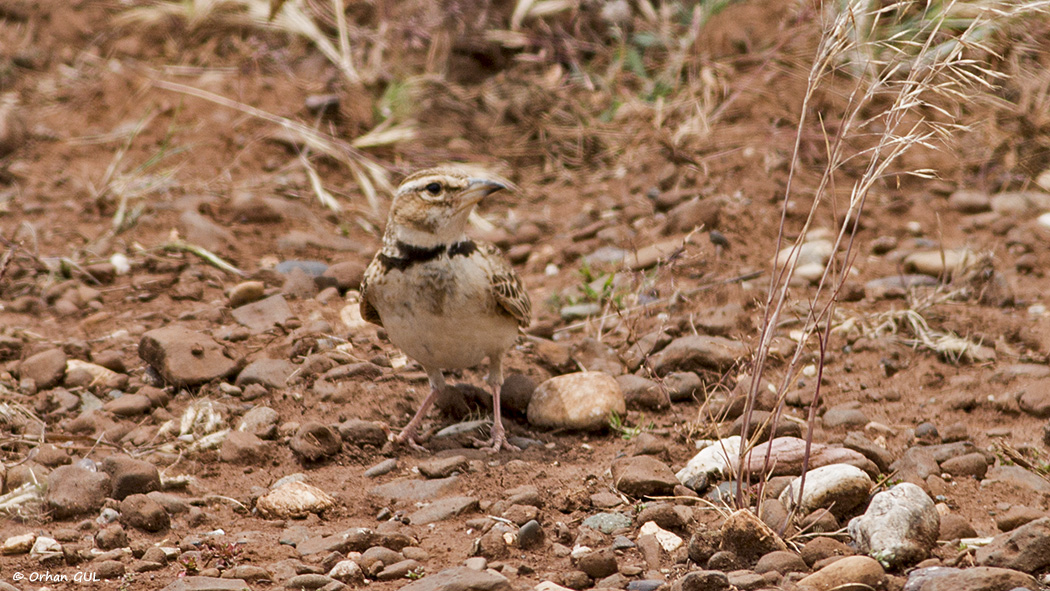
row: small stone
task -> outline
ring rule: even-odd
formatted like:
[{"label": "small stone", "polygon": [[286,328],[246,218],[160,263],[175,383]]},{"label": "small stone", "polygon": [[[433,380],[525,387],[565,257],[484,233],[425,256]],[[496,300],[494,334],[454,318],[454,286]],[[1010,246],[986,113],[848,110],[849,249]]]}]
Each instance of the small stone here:
[{"label": "small stone", "polygon": [[256,508],[265,518],[300,518],[312,513],[320,513],[334,506],[336,501],[321,489],[300,480],[286,482],[259,498],[256,502]]},{"label": "small stone", "polygon": [[460,455],[437,458],[433,458],[423,462],[418,465],[419,472],[428,478],[445,478],[451,476],[457,472],[461,473],[465,471],[467,467],[467,457]]},{"label": "small stone", "polygon": [[370,478],[376,478],[386,474],[396,469],[397,467],[397,460],[393,458],[388,458],[378,463],[363,472],[363,476]]},{"label": "small stone", "polygon": [[883,588],[884,582],[886,578],[885,571],[878,561],[866,556],[849,556],[835,561],[816,572],[798,581],[798,587],[810,587],[820,591],[828,591],[832,589],[843,588],[848,585],[863,585],[869,588],[876,589]]},{"label": "small stone", "polygon": [[671,586],[671,591],[722,591],[729,588],[729,580],[725,573],[714,570],[701,570],[689,572],[681,578],[675,581]]},{"label": "small stone", "polygon": [[775,551],[766,554],[759,559],[754,568],[754,571],[761,574],[772,571],[785,575],[791,572],[808,572],[809,568],[805,561],[796,553],[788,551]]},{"label": "small stone", "polygon": [[278,413],[274,409],[264,406],[256,406],[247,412],[242,418],[236,430],[249,433],[261,439],[273,439],[277,433],[277,425],[280,418]]},{"label": "small stone", "polygon": [[95,573],[102,579],[114,579],[123,577],[125,574],[125,567],[123,563],[117,560],[104,560],[94,564]]},{"label": "small stone", "polygon": [[991,197],[986,193],[981,191],[971,190],[960,190],[953,193],[949,196],[948,203],[949,207],[964,214],[972,214],[979,213],[991,210]]},{"label": "small stone", "polygon": [[983,479],[987,472],[988,466],[988,462],[983,454],[976,452],[955,457],[941,462],[940,466],[942,470],[955,477],[959,477],[970,476],[979,480]]},{"label": "small stone", "polygon": [[333,264],[325,270],[321,277],[333,280],[336,287],[342,292],[350,290],[358,289],[363,278],[366,266],[365,264],[359,261],[341,261]]},{"label": "small stone", "polygon": [[229,304],[231,308],[237,308],[241,306],[261,300],[264,296],[265,286],[263,282],[259,281],[245,281],[233,287],[230,292],[229,299]]},{"label": "small stone", "polygon": [[940,526],[938,539],[944,541],[951,541],[966,538],[977,537],[977,532],[967,519],[960,515],[955,513],[940,516]]},{"label": "small stone", "polygon": [[20,379],[32,379],[38,390],[45,390],[58,385],[65,375],[68,358],[62,350],[56,348],[37,353],[27,358],[18,365],[18,374]]},{"label": "small stone", "polygon": [[252,433],[240,431],[232,431],[225,438],[220,448],[219,459],[224,462],[237,464],[256,465],[267,458],[269,447],[265,442]]},{"label": "small stone", "polygon": [[398,479],[371,488],[368,494],[384,499],[389,502],[415,502],[430,501],[450,492],[456,485],[459,477],[453,476],[448,478],[423,480],[424,479]]},{"label": "small stone", "polygon": [[650,496],[662,496],[671,494],[678,482],[673,471],[664,463],[651,456],[636,456],[622,458],[614,462],[612,466],[613,485],[624,493],[637,497]]},{"label": "small stone", "polygon": [[517,542],[519,547],[523,549],[529,549],[543,546],[545,535],[540,523],[534,519],[521,526],[517,535]]},{"label": "small stone", "polygon": [[374,422],[357,419],[350,419],[338,425],[338,429],[340,436],[345,443],[359,447],[363,447],[369,445],[380,449],[386,442],[387,438],[386,434],[380,426]]},{"label": "small stone", "polygon": [[585,553],[576,558],[575,563],[577,567],[593,579],[599,579],[610,575],[618,571],[618,566],[615,553],[610,547]]},{"label": "small stone", "polygon": [[95,513],[101,508],[105,498],[111,493],[111,480],[108,474],[96,472],[74,465],[57,467],[47,478],[48,486],[45,500],[55,519],[63,519],[87,513]]},{"label": "small stone", "polygon": [[581,525],[606,534],[610,534],[615,531],[630,527],[632,523],[631,518],[621,513],[610,513],[604,512],[590,516],[583,520]]},{"label": "small stone", "polygon": [[615,379],[601,372],[579,372],[554,377],[540,384],[533,394],[528,407],[528,420],[530,424],[543,428],[563,428],[583,430],[597,430],[607,427],[610,414],[615,412],[622,415],[627,411],[623,395]]},{"label": "small stone", "polygon": [[730,551],[748,561],[756,559],[770,552],[788,550],[785,542],[756,515],[747,509],[742,509],[734,512],[725,520],[721,529],[722,538],[721,549]]},{"label": "small stone", "polygon": [[8,537],[0,547],[0,554],[7,555],[11,555],[24,554],[30,551],[37,537],[35,533],[29,533]]},{"label": "small stone", "polygon": [[237,362],[229,356],[225,349],[210,337],[179,325],[171,325],[166,327],[150,331],[144,334],[139,344],[139,355],[147,363],[167,382],[176,386],[192,386],[230,376],[237,368]]},{"label": "small stone", "polygon": [[747,346],[741,342],[720,337],[700,335],[689,335],[676,339],[659,352],[650,357],[650,361],[655,372],[661,376],[677,371],[693,372],[699,370],[707,370],[724,371],[749,354]]},{"label": "small stone", "polygon": [[127,546],[128,540],[125,530],[120,524],[112,524],[100,530],[95,534],[95,540],[98,547],[104,550],[110,550]]},{"label": "small stone", "polygon": [[656,410],[670,407],[670,399],[659,384],[651,380],[631,374],[624,374],[616,377],[628,409],[645,409]]},{"label": "small stone", "polygon": [[352,560],[344,560],[335,564],[326,576],[349,585],[356,585],[364,582],[364,574],[360,566]]},{"label": "small stone", "polygon": [[[779,499],[789,510],[796,504],[803,513],[810,513],[819,508],[829,508],[833,514],[840,517],[849,515],[852,509],[865,502],[874,483],[865,472],[851,465],[843,464],[833,464],[811,470],[806,474],[804,490],[802,488],[802,478],[797,478],[779,495]],[[801,499],[797,493],[801,489]]]},{"label": "small stone", "polygon": [[120,505],[121,523],[125,525],[151,532],[157,532],[168,528],[170,524],[170,519],[167,513],[159,503],[144,494],[132,494],[124,499]]},{"label": "small stone", "polygon": [[849,534],[861,550],[889,565],[900,566],[911,564],[925,558],[936,543],[940,528],[939,517],[932,501],[921,488],[908,482],[904,482],[874,496],[864,514],[851,520],[848,527]]},{"label": "small stone", "polygon": [[290,377],[299,367],[287,359],[275,359],[261,358],[252,362],[239,373],[234,384],[243,387],[254,384],[259,384],[272,389],[282,389],[288,387],[288,381]]},{"label": "small stone", "polygon": [[309,422],[301,426],[289,444],[293,452],[306,461],[317,461],[326,457],[334,455],[340,452],[342,448],[342,438],[331,428],[316,422]]},{"label": "small stone", "polygon": [[1006,511],[995,516],[995,522],[1000,531],[1007,532],[1015,529],[1045,516],[1045,512],[1041,510],[1020,505],[1013,505]]},{"label": "small stone", "polygon": [[448,497],[434,501],[428,505],[419,509],[408,516],[409,521],[414,525],[424,525],[449,519],[478,507],[478,499],[472,497],[458,496],[456,497]]},{"label": "small stone", "polygon": [[139,415],[148,413],[152,408],[152,401],[147,397],[140,394],[126,394],[104,404],[103,409],[120,417],[133,417]]},{"label": "small stone", "polygon": [[101,466],[102,471],[110,475],[111,481],[111,497],[118,500],[122,500],[132,494],[145,494],[149,492],[159,490],[161,486],[159,471],[154,465],[142,460],[137,460],[125,455],[111,455],[104,459]]},{"label": "small stone", "polygon": [[442,570],[435,574],[429,575],[401,587],[399,591],[511,591],[512,587],[509,580],[505,577],[491,570],[478,571],[462,566]]},{"label": "small stone", "polygon": [[1029,573],[1039,572],[1050,565],[1050,517],[1043,517],[1016,528],[1012,531],[996,536],[991,543],[977,550],[976,558],[978,565],[1007,568]]},{"label": "small stone", "polygon": [[233,309],[232,316],[238,323],[246,327],[254,333],[263,333],[279,325],[284,325],[293,315],[291,310],[283,296],[279,294],[255,302],[243,305]]}]

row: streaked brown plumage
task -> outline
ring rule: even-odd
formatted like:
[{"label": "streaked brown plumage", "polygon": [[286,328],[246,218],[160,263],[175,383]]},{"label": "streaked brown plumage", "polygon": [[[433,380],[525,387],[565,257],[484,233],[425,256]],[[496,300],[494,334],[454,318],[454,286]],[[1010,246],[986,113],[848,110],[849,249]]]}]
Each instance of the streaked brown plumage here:
[{"label": "streaked brown plumage", "polygon": [[519,328],[529,326],[532,308],[524,284],[496,246],[467,238],[465,231],[468,216],[478,202],[491,193],[507,188],[503,183],[454,168],[437,168],[420,171],[403,180],[392,203],[383,245],[367,269],[361,285],[361,311],[363,319],[384,327],[391,341],[425,368],[430,382],[430,392],[397,439],[418,447],[417,432],[423,417],[445,385],[442,370],[472,367],[488,357],[489,373],[487,380],[493,392],[494,416],[488,450],[495,452],[502,448],[515,448],[507,442],[500,415],[500,389],[503,383],[502,356],[515,342]]}]

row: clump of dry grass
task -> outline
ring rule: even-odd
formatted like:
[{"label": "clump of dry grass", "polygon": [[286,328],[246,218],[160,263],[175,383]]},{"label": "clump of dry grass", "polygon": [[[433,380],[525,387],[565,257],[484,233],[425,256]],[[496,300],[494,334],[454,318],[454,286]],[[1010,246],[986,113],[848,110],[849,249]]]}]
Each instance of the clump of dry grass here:
[{"label": "clump of dry grass", "polygon": [[[782,396],[799,375],[805,357],[815,348],[820,361],[813,384],[816,389],[809,416],[810,425],[815,420],[825,356],[841,291],[856,256],[853,245],[867,197],[876,188],[901,175],[934,178],[936,170],[898,168],[903,155],[912,149],[948,145],[965,127],[957,122],[957,114],[970,98],[992,89],[1001,75],[975,57],[996,52],[982,44],[989,31],[1002,24],[1001,19],[1044,10],[1043,3],[998,3],[986,6],[955,2],[936,4],[906,0],[878,6],[862,0],[850,0],[842,4],[829,16],[808,77],[784,196],[780,227],[774,252],[780,252],[789,232],[797,236],[791,248],[798,251],[818,214],[830,208],[836,219],[843,220],[835,237],[833,258],[809,300],[796,347],[778,389]],[[778,325],[790,299],[788,286],[795,269],[795,260],[771,273],[744,421],[744,439]],[[824,164],[808,213],[800,228],[787,228],[788,208],[799,198],[795,180],[799,173],[801,141],[814,116],[824,135]],[[933,332],[919,314],[906,313],[885,320],[898,329],[905,323],[923,346],[964,356],[970,347],[953,335]],[[846,77],[853,82],[843,111],[828,129],[832,113],[813,112],[813,101],[819,89]],[[834,197],[836,186],[851,186],[845,212],[840,212]],[[954,19],[962,6],[974,9],[963,22]],[[736,498],[739,505],[743,500],[741,487]],[[808,430],[807,445],[812,441],[812,429]],[[862,140],[860,149],[853,148],[857,139]],[[742,446],[741,459],[749,449]]]}]

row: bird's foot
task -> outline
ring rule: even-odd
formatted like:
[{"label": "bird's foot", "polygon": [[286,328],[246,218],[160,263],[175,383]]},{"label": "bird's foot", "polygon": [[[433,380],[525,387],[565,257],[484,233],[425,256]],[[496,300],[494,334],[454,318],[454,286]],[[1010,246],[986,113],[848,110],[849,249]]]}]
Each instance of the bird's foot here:
[{"label": "bird's foot", "polygon": [[510,443],[506,440],[504,429],[497,429],[494,427],[491,432],[491,436],[487,441],[483,441],[472,438],[471,441],[483,451],[490,454],[498,453],[501,449],[505,449],[509,451],[520,451],[522,449]]},{"label": "bird's foot", "polygon": [[389,433],[388,438],[389,442],[395,446],[400,446],[404,445],[415,451],[422,452],[428,452],[428,450],[419,443],[417,433],[413,430],[404,429],[397,435]]}]

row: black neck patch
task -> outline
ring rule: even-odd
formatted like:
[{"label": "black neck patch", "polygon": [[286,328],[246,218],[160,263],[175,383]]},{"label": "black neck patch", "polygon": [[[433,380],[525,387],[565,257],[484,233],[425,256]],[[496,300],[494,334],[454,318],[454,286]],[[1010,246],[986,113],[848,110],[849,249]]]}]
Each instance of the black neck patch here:
[{"label": "black neck patch", "polygon": [[397,256],[380,253],[379,258],[382,264],[388,269],[395,269],[403,271],[414,265],[432,261],[447,253],[450,257],[457,256],[469,256],[477,250],[477,245],[470,239],[447,245],[439,245],[431,247],[422,247],[405,243],[400,241],[396,242],[394,246]]}]

